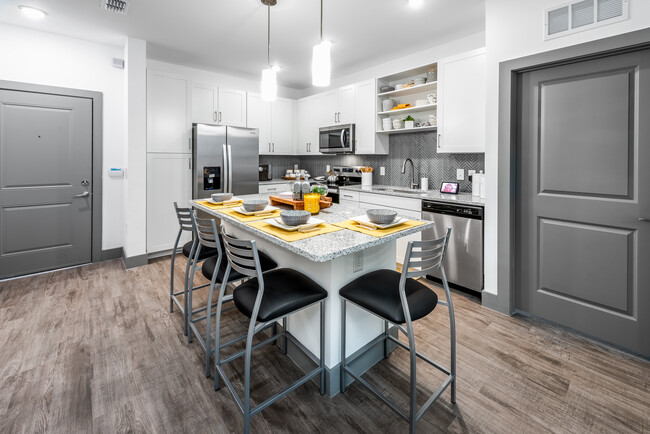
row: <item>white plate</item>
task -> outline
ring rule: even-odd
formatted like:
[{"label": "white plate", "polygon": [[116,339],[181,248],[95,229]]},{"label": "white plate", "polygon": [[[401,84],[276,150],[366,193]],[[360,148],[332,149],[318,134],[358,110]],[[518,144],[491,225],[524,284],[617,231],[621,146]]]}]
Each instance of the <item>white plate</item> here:
[{"label": "white plate", "polygon": [[267,223],[278,228],[288,231],[296,231],[305,227],[309,227],[315,225],[326,223],[322,220],[311,216],[307,223],[301,225],[295,226],[291,226],[285,225],[282,221],[280,217],[277,218],[269,219],[264,221]]},{"label": "white plate", "polygon": [[237,197],[234,196],[229,200],[221,202],[216,202],[214,201],[210,198],[204,199],[208,202],[213,204],[220,205],[224,203],[225,202],[232,202],[239,201],[243,200]]},{"label": "white plate", "polygon": [[274,206],[268,206],[268,204],[264,210],[256,211],[249,212],[244,209],[243,206],[232,208],[233,209],[237,212],[244,215],[249,216],[256,215],[254,214],[261,213],[280,209]]},{"label": "white plate", "polygon": [[374,226],[380,229],[386,229],[394,227],[402,224],[410,220],[409,219],[397,216],[396,220],[389,224],[384,225],[382,224],[378,224],[371,222],[367,215],[364,215],[355,217],[351,218],[351,220],[358,222],[366,223]]}]

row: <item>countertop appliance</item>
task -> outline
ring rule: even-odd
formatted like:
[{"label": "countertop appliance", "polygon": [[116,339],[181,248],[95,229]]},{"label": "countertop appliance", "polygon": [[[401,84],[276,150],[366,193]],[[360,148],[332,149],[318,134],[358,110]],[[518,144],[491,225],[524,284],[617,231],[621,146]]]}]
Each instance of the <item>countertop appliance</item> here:
[{"label": "countertop appliance", "polygon": [[332,198],[333,203],[339,203],[340,193],[339,188],[340,186],[361,185],[361,167],[365,166],[334,166],[332,170],[336,176],[336,181],[332,182],[327,181],[328,191],[329,189],[328,196]]},{"label": "countertop appliance", "polygon": [[222,192],[230,192],[237,195],[252,194],[258,193],[259,187],[258,170],[250,161],[257,162],[259,157],[259,131],[254,129],[194,123],[192,127],[193,151],[192,165],[193,175],[192,199],[209,198],[213,193]]},{"label": "countertop appliance", "polygon": [[355,124],[344,124],[327,127],[321,127],[319,130],[319,152],[327,154],[340,154],[353,153],[354,151],[355,135]]},{"label": "countertop appliance", "polygon": [[259,167],[258,171],[259,175],[259,181],[268,181],[272,180],[272,165],[268,164],[260,164]]},{"label": "countertop appliance", "polygon": [[[483,288],[484,279],[483,274],[484,270],[483,251],[483,207],[423,200],[422,205],[422,219],[435,222],[434,228],[422,231],[422,240],[429,240],[436,239],[444,236],[446,228],[451,228],[451,234],[444,264],[445,271],[448,282],[480,293]],[[431,277],[441,279],[440,272],[436,271]]]}]

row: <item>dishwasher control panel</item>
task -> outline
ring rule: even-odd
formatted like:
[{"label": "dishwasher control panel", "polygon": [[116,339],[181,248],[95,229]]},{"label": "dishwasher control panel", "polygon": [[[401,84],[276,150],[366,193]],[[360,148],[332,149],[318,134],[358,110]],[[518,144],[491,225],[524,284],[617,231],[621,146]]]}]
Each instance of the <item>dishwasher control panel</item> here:
[{"label": "dishwasher control panel", "polygon": [[448,203],[424,200],[422,203],[422,212],[432,212],[442,214],[447,214],[456,216],[460,216],[468,218],[479,219],[483,219],[483,207],[467,205],[460,205]]}]

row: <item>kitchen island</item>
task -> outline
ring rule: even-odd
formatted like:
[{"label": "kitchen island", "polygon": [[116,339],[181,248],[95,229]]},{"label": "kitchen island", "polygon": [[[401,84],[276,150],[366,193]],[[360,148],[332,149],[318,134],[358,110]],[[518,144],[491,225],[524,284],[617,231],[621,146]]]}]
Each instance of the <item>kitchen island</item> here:
[{"label": "kitchen island", "polygon": [[[192,201],[192,206],[221,220],[227,232],[239,238],[256,240],[259,249],[273,258],[280,267],[293,268],[307,275],[328,291],[325,316],[325,365],[327,369],[327,384],[329,396],[334,396],[340,389],[339,385],[341,304],[338,292],[341,287],[364,274],[379,269],[396,269],[395,252],[397,239],[432,227],[434,223],[422,221],[422,225],[410,228],[380,238],[345,229],[297,241],[287,242],[225,214]],[[288,353],[297,364],[307,370],[310,362],[305,353],[319,357],[319,308],[315,306],[288,317],[288,331],[302,344],[303,348],[290,348]],[[353,306],[348,307],[346,346],[348,356],[357,352],[383,332],[383,321]],[[316,217],[328,223],[338,223],[366,213],[362,209],[335,204],[330,208],[322,209]],[[356,361],[352,368],[362,372],[383,358],[383,343]],[[268,199],[266,194],[239,196],[244,199]]]}]

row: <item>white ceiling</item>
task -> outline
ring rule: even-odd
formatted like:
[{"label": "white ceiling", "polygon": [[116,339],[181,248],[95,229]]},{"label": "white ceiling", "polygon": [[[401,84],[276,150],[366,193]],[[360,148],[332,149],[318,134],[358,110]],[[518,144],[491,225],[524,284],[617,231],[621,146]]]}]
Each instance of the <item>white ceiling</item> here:
[{"label": "white ceiling", "polygon": [[[126,36],[147,40],[148,58],[228,73],[244,77],[259,78],[266,63],[267,8],[258,0],[129,0],[129,9],[126,15],[115,14],[99,8],[100,0],[3,0],[0,7],[0,22],[52,32],[108,44],[123,46]],[[324,37],[332,41],[332,77],[337,78],[369,66],[482,31],[485,27],[485,0],[426,0],[420,9],[411,9],[405,0],[324,0]],[[320,2],[316,0],[280,0],[271,9],[271,62],[282,66],[277,78],[281,85],[301,89],[311,86],[311,60],[312,46],[319,41]],[[16,7],[22,4],[46,10],[49,16],[39,21],[27,20]]]}]

